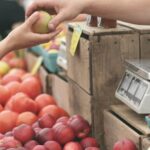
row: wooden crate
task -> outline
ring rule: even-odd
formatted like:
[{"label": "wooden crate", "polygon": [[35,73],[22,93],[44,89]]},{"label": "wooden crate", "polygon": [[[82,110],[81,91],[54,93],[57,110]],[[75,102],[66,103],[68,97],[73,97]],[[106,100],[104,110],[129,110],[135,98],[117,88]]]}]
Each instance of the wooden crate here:
[{"label": "wooden crate", "polygon": [[48,79],[49,88],[47,89],[49,89],[49,93],[56,99],[58,105],[63,108],[70,114],[71,114],[71,110],[69,102],[69,85],[67,81],[68,80],[65,80],[59,76],[54,74],[49,74]]},{"label": "wooden crate", "polygon": [[142,139],[142,150],[148,150],[149,147],[150,149],[150,137],[146,137]]},{"label": "wooden crate", "polygon": [[150,130],[144,120],[144,116],[143,115],[139,115],[132,111],[131,109],[124,105],[113,105],[109,111],[104,111],[104,122],[105,140],[105,145],[107,150],[112,150],[114,144],[119,140],[121,140],[125,138],[132,140],[136,145],[138,149],[138,150],[142,150],[142,141],[144,138],[149,136],[150,132]]},{"label": "wooden crate", "polygon": [[139,25],[123,22],[119,22],[119,24],[120,24],[127,27],[132,29],[136,31],[139,35],[140,49],[140,55],[141,53],[140,57],[143,59],[149,59],[150,57],[150,51],[149,53],[150,47],[150,26],[148,25]]},{"label": "wooden crate", "polygon": [[[107,108],[112,104],[118,103],[114,96],[117,87],[122,75],[124,71],[124,59],[135,58],[139,59],[140,54],[139,51],[139,38],[138,33],[129,28],[117,25],[117,28],[112,29],[96,28],[88,27],[83,23],[78,23],[82,28],[83,28],[83,32],[81,36],[77,50],[75,56],[70,55],[70,44],[74,26],[77,24],[70,24],[68,34],[67,40],[68,48],[67,53],[68,63],[68,77],[83,91],[88,94],[92,96],[92,99],[90,103],[90,108],[92,108],[91,113],[92,119],[91,117],[93,132],[95,136],[100,143],[103,143],[104,136],[103,123],[103,110]],[[77,103],[78,95],[77,93],[76,95],[72,95],[72,103]],[[78,112],[78,108],[72,108],[77,109],[76,112]],[[84,98],[80,97],[81,101]],[[69,82],[69,84],[73,84]]]},{"label": "wooden crate", "polygon": [[71,112],[71,115],[75,114],[79,114],[83,116],[85,119],[89,121],[89,123],[92,123],[92,117],[91,108],[92,110],[91,106],[92,96],[87,93],[87,92],[82,89],[75,83],[70,78],[69,81],[69,100]]}]

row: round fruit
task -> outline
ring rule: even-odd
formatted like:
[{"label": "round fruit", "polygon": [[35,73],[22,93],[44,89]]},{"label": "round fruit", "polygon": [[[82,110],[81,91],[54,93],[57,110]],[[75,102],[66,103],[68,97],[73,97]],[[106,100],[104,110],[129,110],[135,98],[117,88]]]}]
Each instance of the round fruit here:
[{"label": "round fruit", "polygon": [[36,97],[35,102],[36,100],[39,110],[40,110],[46,106],[49,105],[56,105],[56,103],[55,99],[51,96],[47,94],[40,94],[40,95]]},{"label": "round fruit", "polygon": [[[48,141],[44,143],[45,148],[48,150],[62,150],[61,146],[58,142],[54,141]],[[70,148],[70,150],[71,150],[71,149]]]},{"label": "round fruit", "polygon": [[99,146],[95,138],[89,137],[87,137],[83,139],[82,138],[81,142],[80,142],[83,148],[92,147],[99,147]]},{"label": "round fruit", "polygon": [[24,79],[20,86],[20,91],[26,94],[31,98],[35,99],[39,94],[41,94],[42,89],[41,86],[41,85],[38,79],[34,77],[31,77]]},{"label": "round fruit", "polygon": [[65,145],[63,150],[83,150],[82,146],[77,142],[70,142],[66,144]]},{"label": "round fruit", "polygon": [[48,24],[51,19],[52,19],[52,15],[51,17],[47,12],[43,11],[39,11],[40,16],[38,20],[33,26],[33,31],[36,33],[45,34],[43,33],[48,33],[49,31]]},{"label": "round fruit", "polygon": [[35,135],[35,133],[31,126],[29,125],[23,124],[19,126],[18,126],[13,129],[13,136],[18,140],[23,143],[25,143],[31,140],[32,140]]},{"label": "round fruit", "polygon": [[4,133],[11,130],[15,127],[17,118],[18,116],[18,114],[14,112],[7,110],[3,110],[5,111],[0,112],[0,133]]},{"label": "round fruit", "polygon": [[39,115],[40,117],[43,116],[43,115],[48,113],[49,114],[56,119],[57,119],[63,116],[70,116],[67,114],[68,113],[63,110],[62,112],[62,108],[59,107],[55,105],[49,105],[45,107],[40,111]]},{"label": "round fruit", "polygon": [[115,143],[114,148],[113,146],[113,150],[137,150],[136,146],[131,140],[127,139],[122,139],[124,140],[121,140]]},{"label": "round fruit", "polygon": [[10,66],[5,62],[4,61],[0,61],[0,76],[2,76],[6,74],[6,72],[7,74],[10,69]]},{"label": "round fruit", "polygon": [[17,126],[22,124],[26,124],[31,125],[35,122],[36,122],[38,118],[34,113],[30,112],[22,112],[24,113],[20,113],[18,116],[16,124]]}]

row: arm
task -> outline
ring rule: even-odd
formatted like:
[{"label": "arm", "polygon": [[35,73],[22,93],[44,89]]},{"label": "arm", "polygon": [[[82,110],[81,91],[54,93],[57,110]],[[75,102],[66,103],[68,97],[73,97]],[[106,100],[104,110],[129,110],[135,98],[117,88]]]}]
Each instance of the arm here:
[{"label": "arm", "polygon": [[38,14],[37,12],[32,15],[21,25],[16,28],[11,32],[9,34],[5,39],[0,42],[0,59],[6,54],[11,51],[20,49],[25,48],[31,47],[35,45],[42,44],[40,43],[45,43],[49,41],[61,31],[60,29],[57,30],[47,34],[38,34],[33,32],[32,29],[33,24],[37,21],[39,17],[39,12]]},{"label": "arm", "polygon": [[75,18],[75,17],[81,13],[85,13],[103,17],[113,19],[125,21],[133,23],[142,24],[149,24],[150,26],[150,0],[118,0],[120,1],[112,0],[62,0],[36,0],[27,10],[26,15],[29,16],[36,10],[43,9],[48,11],[49,13],[53,13],[57,14],[51,22],[50,21],[49,28],[51,29],[55,29],[58,25],[64,21],[70,20]]},{"label": "arm", "polygon": [[150,25],[150,0],[118,0],[120,1],[112,0],[89,0],[89,3],[86,9],[86,6],[83,11],[85,13],[112,19],[120,20],[133,23],[141,24]]}]

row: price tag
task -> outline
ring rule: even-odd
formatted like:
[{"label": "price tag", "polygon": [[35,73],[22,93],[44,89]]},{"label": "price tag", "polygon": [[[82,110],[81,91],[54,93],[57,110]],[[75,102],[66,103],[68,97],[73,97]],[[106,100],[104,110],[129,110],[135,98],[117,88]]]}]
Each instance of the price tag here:
[{"label": "price tag", "polygon": [[74,56],[79,42],[82,32],[82,30],[80,26],[78,24],[75,28],[74,26],[74,31],[72,36],[70,50],[71,55]]},{"label": "price tag", "polygon": [[31,74],[35,75],[38,71],[43,61],[43,57],[39,57],[35,63],[31,71]]}]

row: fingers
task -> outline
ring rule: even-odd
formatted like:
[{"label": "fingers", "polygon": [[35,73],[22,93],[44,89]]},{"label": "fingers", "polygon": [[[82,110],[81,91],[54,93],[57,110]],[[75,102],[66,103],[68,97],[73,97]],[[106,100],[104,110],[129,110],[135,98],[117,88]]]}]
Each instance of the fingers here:
[{"label": "fingers", "polygon": [[47,10],[49,13],[50,9],[54,9],[55,5],[55,0],[41,0],[43,1],[39,0],[37,0],[31,4],[27,9],[26,12],[26,16],[29,17],[34,11],[39,10]]},{"label": "fingers", "polygon": [[48,34],[36,34],[35,40],[36,39],[38,39],[36,40],[40,42],[38,43],[42,43],[50,41],[52,39],[62,31],[62,29],[58,29],[57,31],[52,32]]},{"label": "fingers", "polygon": [[30,26],[32,26],[39,18],[39,13],[38,12],[34,12],[26,21],[26,23]]},{"label": "fingers", "polygon": [[56,29],[57,26],[61,23],[66,20],[65,13],[63,11],[59,13],[49,22],[49,26],[48,24],[50,30],[52,30],[52,31]]}]

